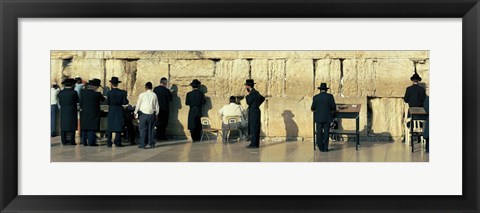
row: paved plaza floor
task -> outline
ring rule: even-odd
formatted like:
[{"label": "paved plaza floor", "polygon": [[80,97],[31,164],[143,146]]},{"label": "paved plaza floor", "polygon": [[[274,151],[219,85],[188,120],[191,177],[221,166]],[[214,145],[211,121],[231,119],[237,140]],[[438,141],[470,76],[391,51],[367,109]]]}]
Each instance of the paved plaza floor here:
[{"label": "paved plaza floor", "polygon": [[[124,142],[125,147],[106,147],[106,141],[99,141],[100,146],[94,147],[79,145],[61,145],[60,141],[60,137],[53,137],[51,143],[51,161],[54,162],[429,162],[429,155],[424,152],[423,144],[415,144],[415,151],[413,154],[410,147],[401,142],[362,142],[358,151],[355,150],[355,143],[340,141],[330,143],[330,148],[329,152],[320,152],[318,149],[314,151],[312,141],[269,141],[261,142],[260,149],[248,149],[244,147],[250,142],[239,142],[231,140],[227,143],[208,141],[197,142],[193,143],[186,140],[176,140],[162,141],[156,142],[156,149],[141,149],[133,145],[129,146],[127,142]],[[77,142],[80,141],[77,137]]]}]

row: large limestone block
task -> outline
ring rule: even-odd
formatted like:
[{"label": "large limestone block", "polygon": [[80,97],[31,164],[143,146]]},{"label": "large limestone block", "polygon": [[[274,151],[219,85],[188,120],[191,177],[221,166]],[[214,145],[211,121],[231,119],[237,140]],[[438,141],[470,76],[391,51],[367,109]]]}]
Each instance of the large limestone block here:
[{"label": "large limestone block", "polygon": [[77,56],[78,58],[89,59],[110,59],[114,56],[112,56],[112,51],[77,51],[76,57]]},{"label": "large limestone block", "polygon": [[345,59],[343,62],[343,69],[342,90],[342,95],[345,97],[356,97],[373,96],[375,93],[375,75],[374,64],[373,60],[369,59]]},{"label": "large limestone block", "polygon": [[[178,96],[182,98],[183,102],[188,92],[192,91],[192,87],[190,85],[191,81],[192,83],[193,78],[171,78],[169,82],[169,85],[174,88],[177,92]],[[200,90],[201,90],[208,96],[216,96],[215,92],[215,79],[213,78],[195,78],[201,81],[202,86],[201,84]]]},{"label": "large limestone block", "polygon": [[250,59],[283,59],[288,58],[289,53],[290,54],[294,54],[294,52],[292,51],[240,51],[238,52],[238,56],[239,58]]},{"label": "large limestone block", "polygon": [[64,70],[64,75],[70,77],[80,76],[82,79],[87,80],[91,79],[96,78],[100,79],[102,81],[101,86],[107,85],[105,83],[105,61],[102,59],[82,59],[78,58],[73,60],[70,65],[66,65],[69,67],[65,69]]},{"label": "large limestone block", "polygon": [[285,82],[285,94],[288,96],[312,96],[315,90],[314,91],[315,86],[313,81],[314,79],[313,60],[309,59],[293,59],[288,61],[287,59],[285,69],[286,69]]},{"label": "large limestone block", "polygon": [[63,68],[62,63],[64,61],[56,59],[53,59],[52,58],[50,68],[51,66],[50,74],[51,78],[50,79],[50,84],[52,84],[55,82],[59,85],[61,85],[62,79],[62,72]]},{"label": "large limestone block", "polygon": [[[266,81],[268,89],[267,96],[274,97],[282,97],[285,95],[286,77],[286,61],[284,60],[268,60],[268,78]],[[265,92],[263,95],[265,96]]]},{"label": "large limestone block", "polygon": [[416,65],[417,69],[417,73],[422,77],[422,82],[419,84],[425,86],[427,90],[427,94],[429,94],[430,86],[430,60],[426,59],[428,60],[424,60],[418,61],[418,63]]},{"label": "large limestone block", "polygon": [[372,110],[371,113],[370,134],[374,135],[383,136],[387,136],[397,138],[402,136],[404,132],[404,126],[403,121],[405,109],[405,105],[402,98],[375,98],[369,100],[368,104],[371,105],[368,107]]},{"label": "large limestone block", "polygon": [[239,59],[238,55],[240,51],[226,51],[216,50],[214,51],[204,51],[203,53],[203,57],[209,59]]},{"label": "large limestone block", "polygon": [[370,59],[398,59],[402,58],[409,59],[425,59],[429,58],[429,51],[424,50],[426,51],[354,51],[355,53],[355,58]]},{"label": "large limestone block", "polygon": [[245,85],[244,87],[245,79],[249,79],[249,73],[250,65],[248,61],[243,59],[238,59],[234,60],[222,60],[218,61],[216,65],[215,78],[215,92],[216,96],[221,96],[225,97],[234,96],[242,96],[246,94]]},{"label": "large limestone block", "polygon": [[268,135],[272,137],[285,137],[288,139],[296,139],[300,137],[307,138],[311,138],[313,135],[313,114],[311,110],[312,97],[290,97],[286,98],[276,97],[271,97],[268,102],[267,116],[268,126]]},{"label": "large limestone block", "polygon": [[329,88],[330,86],[329,93],[330,93],[335,95],[340,94],[340,79],[341,74],[340,69],[340,60],[336,59],[318,59],[315,64],[316,68],[315,75],[315,90],[319,91],[318,90],[317,87],[319,87],[322,82],[328,83],[327,84]]},{"label": "large limestone block", "polygon": [[144,60],[138,60],[136,63],[136,68],[135,83],[132,96],[132,100],[136,102],[138,95],[145,91],[144,87],[147,82],[152,82],[153,86],[154,87],[158,85],[161,77],[168,77],[168,68],[169,64],[159,60],[152,60],[146,59]]},{"label": "large limestone block", "polygon": [[52,59],[70,59],[76,57],[77,57],[77,51],[70,51],[56,50],[52,50],[50,53],[51,60]]},{"label": "large limestone block", "polygon": [[170,75],[172,78],[181,77],[213,77],[214,75],[215,66],[215,62],[212,60],[177,60],[175,61],[171,61],[170,68]]},{"label": "large limestone block", "polygon": [[386,60],[378,60],[375,64],[375,97],[403,97],[405,93],[405,88],[411,84],[410,78],[414,72],[414,64],[412,60],[406,59],[390,59]]},{"label": "large limestone block", "polygon": [[112,51],[112,58],[117,59],[140,59],[147,58],[146,55],[149,55],[147,51],[147,53],[143,53],[146,51],[130,51],[126,50],[128,51]]},{"label": "large limestone block", "polygon": [[265,59],[255,59],[250,61],[251,70],[250,71],[250,77],[255,80],[256,85],[255,86],[256,89],[262,94],[267,94],[268,90],[269,73],[268,68],[269,70],[269,61]]},{"label": "large limestone block", "polygon": [[105,78],[107,82],[107,86],[110,83],[108,82],[111,78],[112,77],[117,77],[123,82],[118,85],[120,89],[126,90],[130,79],[128,78],[131,76],[126,75],[126,67],[125,63],[127,63],[123,60],[106,60],[105,63],[106,76]]},{"label": "large limestone block", "polygon": [[204,59],[204,51],[142,51],[142,53],[141,57],[144,58],[151,58],[151,59],[155,58],[164,60],[165,59]]}]

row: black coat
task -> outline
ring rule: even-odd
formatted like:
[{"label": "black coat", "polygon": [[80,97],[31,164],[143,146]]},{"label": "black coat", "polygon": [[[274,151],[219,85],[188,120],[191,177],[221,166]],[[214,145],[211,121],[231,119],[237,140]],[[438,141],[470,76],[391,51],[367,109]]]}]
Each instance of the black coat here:
[{"label": "black coat", "polygon": [[194,90],[187,93],[186,98],[185,105],[187,105],[190,107],[188,117],[188,129],[190,130],[197,129],[201,128],[200,118],[202,117],[202,110],[203,106],[206,102],[204,93],[201,91],[197,89],[198,90]]},{"label": "black coat", "polygon": [[[429,138],[429,115],[427,115],[427,117],[423,132],[423,136],[426,138]],[[429,113],[429,98],[428,95],[425,99],[423,106],[424,109],[426,113]]]},{"label": "black coat", "polygon": [[77,129],[77,124],[78,120],[77,115],[77,103],[79,103],[79,98],[77,92],[72,88],[67,88],[60,91],[58,97],[59,97],[60,113],[60,117],[61,131],[76,131]]},{"label": "black coat", "polygon": [[170,90],[163,86],[156,86],[153,91],[157,96],[158,101],[159,105],[159,110],[162,111],[169,111],[169,104],[172,100],[172,95],[170,91]]},{"label": "black coat", "polygon": [[405,103],[408,103],[409,107],[422,107],[426,97],[426,92],[425,88],[418,85],[418,84],[414,84],[408,87],[407,87],[404,98]]},{"label": "black coat", "polygon": [[122,104],[123,105],[125,105],[129,103],[128,99],[127,98],[127,92],[123,90],[121,90],[117,88],[114,88],[108,93],[107,98],[107,105],[109,105],[108,114],[108,124],[107,131],[114,132],[119,132],[124,130],[124,112]]},{"label": "black coat", "polygon": [[311,110],[314,111],[314,121],[317,123],[331,122],[333,121],[334,113],[335,109],[336,111],[336,104],[333,95],[330,94],[325,92],[321,92],[313,97],[313,101],[312,103]]},{"label": "black coat", "polygon": [[249,94],[249,95],[246,96],[246,101],[248,105],[248,133],[251,135],[255,135],[260,133],[261,123],[261,112],[259,108],[261,104],[265,101],[265,99],[256,89],[252,89]]},{"label": "black coat", "polygon": [[80,102],[81,114],[81,130],[88,130],[99,131],[100,127],[100,106],[101,102],[105,101],[105,97],[101,93],[94,91],[90,89],[83,89],[81,95],[82,98]]}]

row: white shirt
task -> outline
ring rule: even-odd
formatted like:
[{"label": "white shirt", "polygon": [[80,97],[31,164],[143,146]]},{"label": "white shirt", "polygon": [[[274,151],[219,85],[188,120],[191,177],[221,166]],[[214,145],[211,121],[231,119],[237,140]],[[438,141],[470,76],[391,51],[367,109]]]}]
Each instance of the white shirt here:
[{"label": "white shirt", "polygon": [[228,124],[228,120],[226,118],[229,116],[240,116],[240,123],[243,119],[243,107],[240,105],[233,103],[229,103],[231,104],[225,105],[219,110],[219,113],[222,118],[224,124]]},{"label": "white shirt", "polygon": [[138,110],[145,114],[152,114],[154,113],[158,115],[159,111],[159,106],[156,94],[150,90],[147,90],[139,95],[135,110],[135,114],[138,114]]},{"label": "white shirt", "polygon": [[57,105],[58,103],[58,95],[60,91],[60,89],[59,88],[55,89],[56,88],[51,88],[51,105]]}]

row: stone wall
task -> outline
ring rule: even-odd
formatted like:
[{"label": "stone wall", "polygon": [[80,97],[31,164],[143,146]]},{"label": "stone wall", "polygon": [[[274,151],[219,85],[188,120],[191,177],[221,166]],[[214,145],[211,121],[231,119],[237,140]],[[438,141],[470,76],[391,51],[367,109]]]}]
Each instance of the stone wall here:
[{"label": "stone wall", "polygon": [[[138,95],[144,91],[144,85],[148,80],[157,86],[161,77],[168,77],[171,86],[176,89],[174,101],[170,104],[172,109],[168,134],[178,136],[188,135],[186,130],[188,107],[184,106],[185,94],[192,89],[188,86],[192,79],[197,78],[203,83],[207,98],[207,106],[203,114],[210,116],[214,127],[220,128],[219,109],[228,102],[228,96],[245,96],[244,81],[248,78],[253,78],[257,83],[256,88],[268,99],[262,106],[262,135],[271,138],[303,139],[312,137],[312,114],[310,110],[312,96],[319,92],[316,88],[321,82],[325,82],[331,87],[330,92],[336,97],[336,103],[361,104],[360,127],[363,138],[379,136],[397,139],[402,137],[405,106],[402,99],[406,87],[411,84],[409,79],[416,68],[425,85],[429,85],[429,51],[51,51],[51,83],[56,82],[60,83],[62,78],[79,75],[85,79],[99,78],[106,87],[111,76],[118,76],[123,82],[119,87],[128,91],[130,102],[135,105]],[[354,130],[354,120],[342,120],[341,128]],[[241,104],[246,106],[244,99]]]}]

